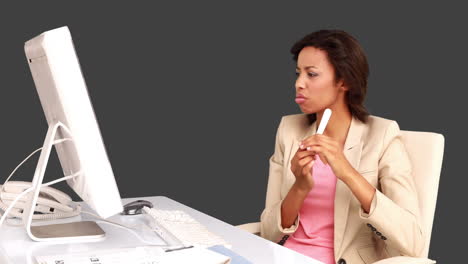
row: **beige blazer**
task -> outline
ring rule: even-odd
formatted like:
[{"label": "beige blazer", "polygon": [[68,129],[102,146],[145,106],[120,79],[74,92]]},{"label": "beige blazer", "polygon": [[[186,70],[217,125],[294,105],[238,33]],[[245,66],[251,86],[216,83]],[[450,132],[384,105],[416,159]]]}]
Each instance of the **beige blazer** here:
[{"label": "beige blazer", "polygon": [[[410,160],[400,137],[400,131],[397,122],[374,116],[370,116],[366,124],[353,117],[343,150],[348,161],[363,177],[377,189],[368,215],[363,211],[358,201],[344,182],[338,180],[336,185],[334,223],[334,253],[337,263],[357,264],[362,263],[370,263],[393,256],[419,256],[424,246],[424,237],[419,222],[417,194],[414,185]],[[290,162],[299,147],[299,141],[316,133],[316,122],[310,125],[305,114],[283,116],[277,131],[275,149],[274,153],[270,159],[270,166],[265,208],[261,216],[261,236],[274,242],[282,240],[295,232],[300,222],[300,215],[293,226],[283,229],[281,225],[281,203],[295,181],[295,177],[290,168]]]}]

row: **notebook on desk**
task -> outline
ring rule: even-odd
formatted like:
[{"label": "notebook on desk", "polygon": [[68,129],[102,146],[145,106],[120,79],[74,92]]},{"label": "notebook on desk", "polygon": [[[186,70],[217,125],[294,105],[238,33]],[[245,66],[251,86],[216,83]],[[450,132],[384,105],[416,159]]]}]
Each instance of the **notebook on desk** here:
[{"label": "notebook on desk", "polygon": [[201,247],[196,247],[166,252],[162,247],[158,247],[144,246],[146,247],[125,248],[106,250],[102,250],[93,252],[77,253],[62,255],[36,256],[37,264],[122,264],[126,264],[130,263],[135,264],[162,264],[185,263],[208,264],[230,264],[230,257],[215,252]]},{"label": "notebook on desk", "polygon": [[235,252],[230,249],[225,247],[222,245],[217,245],[215,246],[209,247],[208,249],[216,252],[222,254],[231,258],[231,264],[252,264],[251,262],[242,256],[241,256]]}]

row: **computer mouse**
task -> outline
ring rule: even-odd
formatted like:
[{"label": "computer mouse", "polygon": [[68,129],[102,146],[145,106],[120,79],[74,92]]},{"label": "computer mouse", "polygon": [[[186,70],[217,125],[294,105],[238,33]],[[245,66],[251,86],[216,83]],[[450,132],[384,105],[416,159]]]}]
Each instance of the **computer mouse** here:
[{"label": "computer mouse", "polygon": [[124,211],[120,214],[125,215],[134,215],[141,214],[142,212],[142,208],[146,206],[146,207],[153,208],[153,204],[151,202],[144,200],[137,200],[124,205]]}]

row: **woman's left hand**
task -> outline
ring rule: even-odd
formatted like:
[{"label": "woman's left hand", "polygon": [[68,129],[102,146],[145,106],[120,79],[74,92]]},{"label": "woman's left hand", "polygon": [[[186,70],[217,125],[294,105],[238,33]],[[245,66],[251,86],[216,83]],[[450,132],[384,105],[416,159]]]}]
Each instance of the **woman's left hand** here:
[{"label": "woman's left hand", "polygon": [[344,181],[346,177],[353,174],[354,169],[348,161],[344,155],[343,150],[343,146],[336,141],[332,138],[324,135],[319,134],[315,134],[300,142],[301,149],[307,149],[314,154],[318,154],[320,158],[324,164],[329,164],[337,178]]}]

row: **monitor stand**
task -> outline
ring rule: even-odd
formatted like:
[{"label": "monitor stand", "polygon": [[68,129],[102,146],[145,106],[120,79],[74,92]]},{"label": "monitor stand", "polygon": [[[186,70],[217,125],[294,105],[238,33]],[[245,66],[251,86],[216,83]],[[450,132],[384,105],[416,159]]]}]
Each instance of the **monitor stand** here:
[{"label": "monitor stand", "polygon": [[56,122],[49,125],[49,126],[37,165],[32,183],[32,192],[28,194],[26,204],[23,215],[23,222],[25,225],[28,236],[34,241],[64,242],[68,243],[75,242],[88,242],[101,240],[105,237],[105,233],[94,221],[87,221],[45,225],[32,225],[32,220],[36,204],[38,199],[41,186],[43,182],[45,172],[57,131],[61,127],[72,138],[70,131],[65,125],[60,122]]}]

